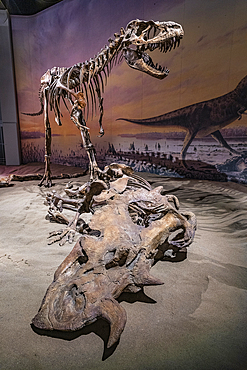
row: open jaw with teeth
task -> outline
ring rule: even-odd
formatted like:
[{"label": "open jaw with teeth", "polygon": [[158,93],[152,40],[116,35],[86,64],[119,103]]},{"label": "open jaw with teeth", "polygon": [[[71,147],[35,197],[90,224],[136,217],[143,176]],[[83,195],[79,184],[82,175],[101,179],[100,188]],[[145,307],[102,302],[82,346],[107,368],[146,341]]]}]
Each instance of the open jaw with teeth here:
[{"label": "open jaw with teeth", "polygon": [[[148,50],[152,52],[157,49],[161,52],[165,53],[174,49],[180,45],[180,41],[184,33],[182,27],[178,24],[174,22],[155,22],[151,21],[147,22],[142,21],[138,26],[135,33],[135,37],[130,36],[128,45],[123,49],[123,54],[128,65],[132,68],[137,69],[159,79],[163,79],[168,75],[169,71],[167,67],[163,67],[157,63],[156,66],[151,57],[146,51]],[[136,49],[131,48],[132,45],[136,46]],[[153,37],[149,37],[152,33]]]}]

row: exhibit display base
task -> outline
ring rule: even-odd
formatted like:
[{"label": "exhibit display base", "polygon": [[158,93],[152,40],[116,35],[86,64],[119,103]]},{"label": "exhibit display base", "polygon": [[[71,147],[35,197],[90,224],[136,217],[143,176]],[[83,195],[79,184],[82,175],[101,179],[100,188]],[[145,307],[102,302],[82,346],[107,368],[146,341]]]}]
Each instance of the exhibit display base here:
[{"label": "exhibit display base", "polygon": [[[170,369],[243,369],[247,366],[245,349],[246,337],[245,319],[246,305],[246,228],[247,212],[246,208],[247,190],[246,186],[241,184],[166,178],[150,174],[141,174],[151,183],[153,188],[162,185],[166,192],[175,195],[179,199],[181,212],[188,209],[197,215],[198,226],[194,241],[188,250],[187,258],[177,263],[162,261],[152,266],[151,274],[165,283],[160,286],[145,286],[145,293],[123,293],[118,302],[127,312],[127,322],[118,345],[107,348],[107,342],[109,335],[109,324],[101,319],[77,332],[71,333],[63,333],[56,331],[39,335],[30,326],[31,320],[36,314],[42,298],[47,288],[52,281],[54,272],[71,250],[71,243],[60,246],[56,243],[47,246],[46,236],[55,229],[59,230],[61,225],[48,222],[44,216],[47,212],[47,207],[44,203],[47,189],[37,187],[37,181],[19,182],[12,182],[13,186],[1,188],[0,195],[1,237],[0,251],[1,303],[0,329],[2,334],[0,341],[0,366],[5,369],[25,369],[42,368],[59,370],[68,368],[79,369],[83,368],[94,369]],[[59,193],[63,190],[69,180],[61,179],[55,181],[54,189]],[[72,181],[76,185],[80,185],[89,179],[85,176]]]}]

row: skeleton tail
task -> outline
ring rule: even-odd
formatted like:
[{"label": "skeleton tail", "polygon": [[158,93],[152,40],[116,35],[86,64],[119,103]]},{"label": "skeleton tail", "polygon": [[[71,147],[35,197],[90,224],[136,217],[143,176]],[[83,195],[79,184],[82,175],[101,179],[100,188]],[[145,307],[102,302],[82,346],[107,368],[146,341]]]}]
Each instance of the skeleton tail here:
[{"label": "skeleton tail", "polygon": [[41,107],[40,111],[32,113],[27,113],[21,112],[21,114],[31,116],[38,116],[42,114],[43,114],[44,110],[43,95],[43,87],[41,84],[39,91],[39,98],[41,106]]},{"label": "skeleton tail", "polygon": [[21,114],[31,116],[38,116],[42,114],[43,114],[44,110],[44,106],[45,105],[41,104],[41,108],[39,112],[31,113],[27,113],[21,112]]}]

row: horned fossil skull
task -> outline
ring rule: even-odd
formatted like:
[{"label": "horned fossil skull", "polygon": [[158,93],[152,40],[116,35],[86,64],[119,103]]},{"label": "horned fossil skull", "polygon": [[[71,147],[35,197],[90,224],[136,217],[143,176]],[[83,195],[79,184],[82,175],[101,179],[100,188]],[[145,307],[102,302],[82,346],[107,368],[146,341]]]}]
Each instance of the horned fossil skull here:
[{"label": "horned fossil skull", "polygon": [[195,215],[190,212],[180,213],[178,209],[179,205],[177,198],[172,195],[162,195],[162,186],[151,190],[141,186],[138,188],[126,187],[128,177],[122,176],[112,188],[118,189],[110,197],[106,190],[95,196],[96,205],[105,200],[103,207],[96,206],[89,225],[91,229],[98,230],[98,235],[84,235],[78,240],[70,253],[56,270],[53,281],[48,288],[38,313],[32,320],[32,324],[39,329],[69,331],[76,331],[100,318],[106,320],[110,325],[110,333],[107,345],[108,348],[118,342],[127,320],[126,312],[116,299],[124,292],[130,292],[135,293],[142,290],[144,286],[164,284],[160,280],[150,275],[150,269],[157,261],[172,258],[186,249],[193,240],[196,227]]}]

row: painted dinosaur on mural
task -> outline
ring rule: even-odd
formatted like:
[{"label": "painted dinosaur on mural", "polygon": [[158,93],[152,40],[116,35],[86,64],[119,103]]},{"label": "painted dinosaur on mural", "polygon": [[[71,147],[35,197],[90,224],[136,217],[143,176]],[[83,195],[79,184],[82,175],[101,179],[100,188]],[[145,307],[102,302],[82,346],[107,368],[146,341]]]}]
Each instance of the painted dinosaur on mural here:
[{"label": "painted dinosaur on mural", "polygon": [[132,20],[126,27],[121,29],[119,34],[114,34],[115,39],[108,39],[109,44],[104,47],[98,54],[88,61],[82,63],[78,63],[68,68],[53,67],[46,72],[41,78],[41,85],[39,94],[41,105],[40,112],[28,114],[33,116],[44,114],[45,134],[45,173],[40,184],[41,185],[45,182],[45,186],[51,186],[51,171],[50,167],[51,145],[51,130],[48,113],[49,109],[53,111],[55,115],[55,120],[58,125],[61,125],[61,110],[60,101],[62,100],[65,105],[70,112],[70,118],[80,131],[82,137],[83,145],[87,152],[89,159],[90,178],[104,177],[104,174],[98,167],[95,156],[95,150],[91,141],[86,123],[85,114],[88,119],[89,108],[93,114],[99,106],[99,113],[100,137],[105,133],[102,126],[103,110],[103,100],[102,96],[107,78],[113,66],[124,58],[128,65],[132,68],[148,74],[153,77],[160,79],[164,79],[168,74],[169,70],[157,64],[155,65],[147,52],[157,49],[163,52],[170,51],[179,45],[184,33],[181,25],[171,21],[165,22],[155,21]]},{"label": "painted dinosaur on mural", "polygon": [[247,76],[245,76],[239,83],[234,90],[226,94],[210,100],[199,102],[165,114],[150,118],[144,119],[134,119],[120,118],[117,120],[123,120],[137,124],[146,125],[148,126],[175,127],[186,130],[187,134],[186,135],[181,153],[182,159],[184,162],[187,151],[192,142],[195,137],[201,138],[210,135],[224,147],[233,153],[239,153],[231,147],[222,136],[220,129],[228,125],[236,120],[240,120],[247,109]]}]

